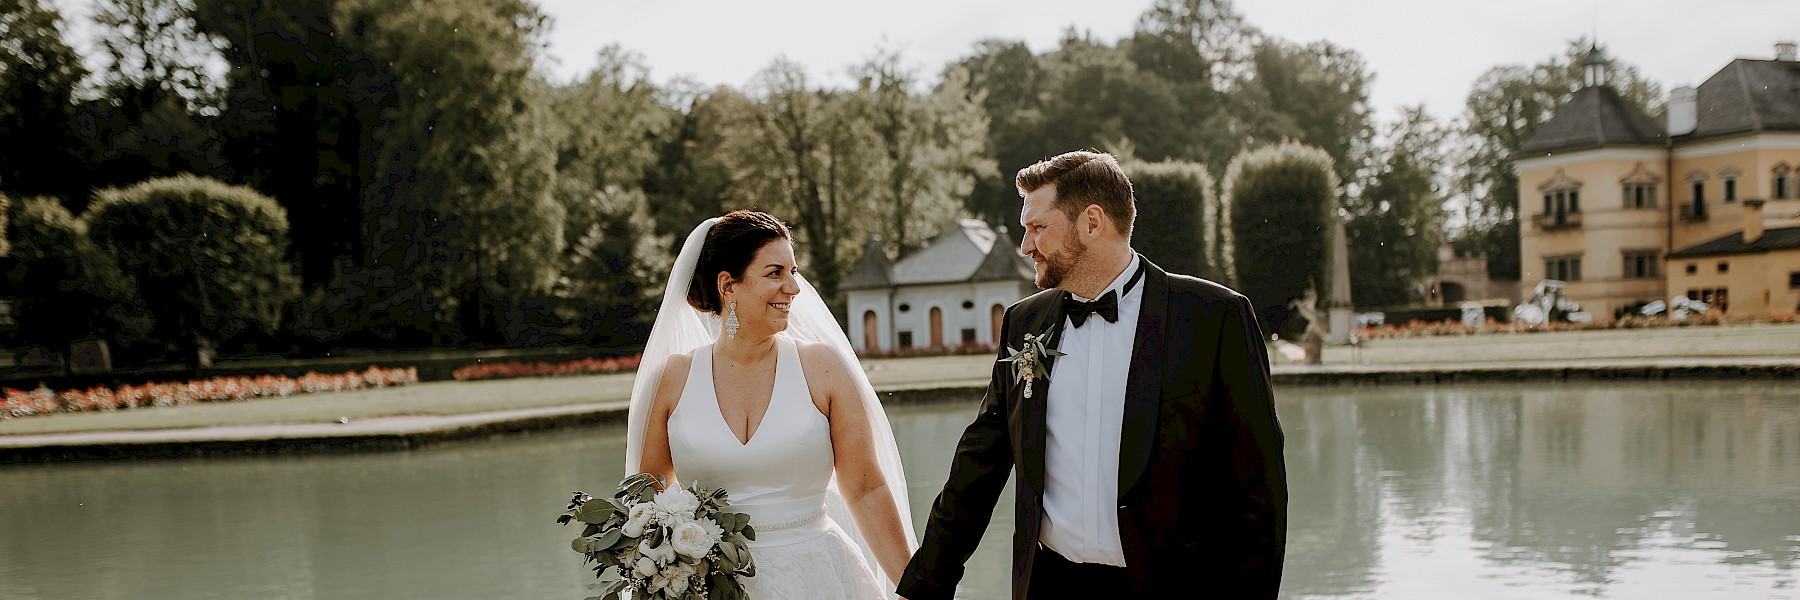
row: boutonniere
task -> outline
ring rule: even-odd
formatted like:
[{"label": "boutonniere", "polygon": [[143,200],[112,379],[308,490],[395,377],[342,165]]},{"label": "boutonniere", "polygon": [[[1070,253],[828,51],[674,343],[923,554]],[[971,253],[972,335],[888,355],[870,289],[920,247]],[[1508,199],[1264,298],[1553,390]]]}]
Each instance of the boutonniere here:
[{"label": "boutonniere", "polygon": [[1028,399],[1032,397],[1032,386],[1037,378],[1048,379],[1047,367],[1044,362],[1047,357],[1062,356],[1067,354],[1047,347],[1047,343],[1050,332],[1041,335],[1025,334],[1022,346],[1017,349],[1008,346],[1010,356],[1001,361],[1013,363],[1014,382],[1024,384],[1023,396]]}]

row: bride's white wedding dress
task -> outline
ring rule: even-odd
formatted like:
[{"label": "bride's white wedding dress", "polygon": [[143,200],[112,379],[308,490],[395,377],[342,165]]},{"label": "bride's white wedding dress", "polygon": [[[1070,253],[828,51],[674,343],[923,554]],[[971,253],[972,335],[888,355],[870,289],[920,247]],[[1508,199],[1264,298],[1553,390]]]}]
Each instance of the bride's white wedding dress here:
[{"label": "bride's white wedding dress", "polygon": [[685,388],[668,421],[668,440],[676,474],[684,486],[693,483],[728,490],[731,510],[749,514],[757,537],[750,545],[758,574],[744,582],[752,600],[881,599],[890,597],[855,544],[826,511],[827,488],[832,479],[834,460],[828,419],[813,405],[794,339],[778,335],[775,386],[765,415],[747,442],[740,443],[720,412],[712,374],[713,344],[695,349]]}]

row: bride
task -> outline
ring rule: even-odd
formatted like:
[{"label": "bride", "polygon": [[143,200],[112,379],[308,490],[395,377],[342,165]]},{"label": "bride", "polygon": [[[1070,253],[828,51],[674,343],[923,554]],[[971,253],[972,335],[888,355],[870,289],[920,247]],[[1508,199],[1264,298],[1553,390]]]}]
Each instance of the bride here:
[{"label": "bride", "polygon": [[[674,265],[660,311],[641,361],[630,404],[626,474],[645,472],[661,476],[673,488],[678,478],[728,490],[732,510],[749,514],[757,537],[750,545],[757,575],[745,580],[745,591],[755,600],[830,598],[861,599],[889,598],[915,546],[898,452],[886,417],[843,332],[817,292],[798,274],[789,230],[767,214],[740,210],[702,223],[687,238]],[[870,562],[878,565],[886,577],[876,577]]]}]

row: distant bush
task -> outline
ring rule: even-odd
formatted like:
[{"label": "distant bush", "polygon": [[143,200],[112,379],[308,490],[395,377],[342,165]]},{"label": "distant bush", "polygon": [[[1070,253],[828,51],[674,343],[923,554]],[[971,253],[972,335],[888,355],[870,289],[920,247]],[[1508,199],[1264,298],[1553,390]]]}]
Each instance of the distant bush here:
[{"label": "distant bush", "polygon": [[128,188],[102,190],[84,218],[94,242],[117,261],[122,270],[138,282],[139,294],[155,322],[155,337],[197,350],[255,328],[267,333],[277,330],[286,306],[298,297],[298,285],[286,257],[289,233],[286,212],[272,199],[246,187],[229,185],[213,179],[185,175],[146,181]]},{"label": "distant bush", "polygon": [[73,342],[86,339],[107,339],[130,343],[148,335],[149,318],[138,302],[133,281],[121,272],[113,259],[90,241],[86,227],[52,197],[23,198],[0,211],[6,215],[4,237],[14,240],[4,276],[9,287],[6,293],[12,303],[13,327],[0,330],[0,346],[39,346],[65,358]]}]

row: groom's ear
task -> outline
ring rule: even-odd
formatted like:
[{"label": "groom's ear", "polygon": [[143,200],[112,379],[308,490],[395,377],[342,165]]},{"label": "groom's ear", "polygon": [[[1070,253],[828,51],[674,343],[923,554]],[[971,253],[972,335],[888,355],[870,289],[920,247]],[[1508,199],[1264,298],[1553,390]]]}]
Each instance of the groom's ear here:
[{"label": "groom's ear", "polygon": [[1100,228],[1106,225],[1106,216],[1103,208],[1096,204],[1089,204],[1080,214],[1080,219],[1079,226],[1083,228],[1085,233],[1091,233],[1095,232]]}]

